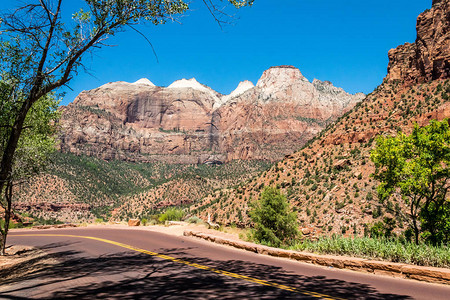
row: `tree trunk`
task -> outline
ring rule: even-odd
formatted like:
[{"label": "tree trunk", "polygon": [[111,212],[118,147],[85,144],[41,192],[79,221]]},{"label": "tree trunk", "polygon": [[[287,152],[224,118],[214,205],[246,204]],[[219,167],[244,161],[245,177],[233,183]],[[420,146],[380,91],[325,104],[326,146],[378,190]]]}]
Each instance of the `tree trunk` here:
[{"label": "tree trunk", "polygon": [[1,234],[0,249],[0,254],[5,255],[6,240],[8,232],[11,215],[12,189],[12,180],[11,175],[14,161],[14,157],[23,127],[24,122],[29,110],[36,100],[31,95],[22,105],[10,134],[6,148],[3,153],[2,159],[0,163],[0,194],[5,188],[5,197],[6,203],[4,219],[5,223]]},{"label": "tree trunk", "polygon": [[418,245],[419,243],[419,229],[418,229],[416,220],[414,219],[413,223],[414,225],[414,230],[415,240],[415,244]]},{"label": "tree trunk", "polygon": [[417,216],[415,206],[416,203],[414,201],[416,200],[414,199],[412,203],[410,208],[411,216],[413,224],[413,228],[415,237],[415,242],[417,246],[419,243],[419,231],[417,223]]},{"label": "tree trunk", "polygon": [[12,182],[8,180],[7,185],[5,191],[5,195],[6,203],[4,219],[5,223],[4,224],[4,229],[1,230],[0,252],[2,256],[6,255],[6,241],[9,228],[10,221],[11,215],[12,201]]},{"label": "tree trunk", "polygon": [[29,110],[36,100],[30,95],[23,104],[17,116],[12,129],[5,149],[3,153],[2,159],[0,165],[0,191],[2,191],[4,186],[8,184],[12,170],[14,158],[20,136],[22,132],[24,123]]},{"label": "tree trunk", "polygon": [[0,243],[1,250],[0,252],[0,256],[5,256],[6,254],[6,235],[2,233],[1,232]]}]

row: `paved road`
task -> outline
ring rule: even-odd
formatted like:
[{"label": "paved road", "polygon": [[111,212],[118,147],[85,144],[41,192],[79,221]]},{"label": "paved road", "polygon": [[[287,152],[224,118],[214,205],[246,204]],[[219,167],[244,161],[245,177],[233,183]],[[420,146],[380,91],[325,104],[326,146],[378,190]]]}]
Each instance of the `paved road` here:
[{"label": "paved road", "polygon": [[58,258],[61,263],[21,277],[11,282],[4,281],[0,271],[0,299],[27,299],[31,298],[50,299],[60,298],[71,299],[283,299],[425,299],[429,300],[450,299],[450,287],[413,281],[320,267],[283,259],[260,255],[185,237],[177,237],[155,232],[138,230],[83,228],[53,230],[12,232],[9,237],[9,243],[36,246],[47,251],[49,256]]}]

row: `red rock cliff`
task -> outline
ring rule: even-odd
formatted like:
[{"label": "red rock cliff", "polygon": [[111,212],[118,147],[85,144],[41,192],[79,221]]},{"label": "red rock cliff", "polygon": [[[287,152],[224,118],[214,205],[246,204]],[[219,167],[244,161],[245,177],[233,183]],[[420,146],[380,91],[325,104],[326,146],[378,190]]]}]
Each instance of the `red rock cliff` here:
[{"label": "red rock cliff", "polygon": [[266,70],[255,87],[251,82],[243,82],[229,95],[224,96],[199,83],[194,79],[176,81],[167,88],[157,87],[147,80],[141,80],[135,83],[117,82],[104,85],[96,89],[82,92],[71,104],[64,108],[61,122],[63,130],[61,146],[62,151],[99,157],[105,159],[117,159],[143,161],[155,161],[160,160],[177,163],[200,163],[210,160],[256,159],[277,160],[296,150],[324,128],[328,123],[336,119],[364,98],[363,94],[351,95],[327,82],[316,80],[309,82],[298,69],[290,66],[280,66]]},{"label": "red rock cliff", "polygon": [[389,51],[389,62],[387,80],[398,80],[402,81],[407,85],[426,82],[437,79],[445,79],[450,77],[450,64],[449,60],[450,56],[450,31],[448,30],[450,26],[450,0],[434,0],[431,9],[427,10],[418,16],[416,28],[417,30],[417,37],[415,43],[407,43]]}]

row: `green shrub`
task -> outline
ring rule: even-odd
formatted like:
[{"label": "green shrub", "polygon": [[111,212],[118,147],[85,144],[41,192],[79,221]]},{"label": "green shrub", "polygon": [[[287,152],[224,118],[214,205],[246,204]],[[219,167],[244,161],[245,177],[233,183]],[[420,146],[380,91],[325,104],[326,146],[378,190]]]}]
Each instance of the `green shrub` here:
[{"label": "green shrub", "polygon": [[156,219],[150,219],[149,225],[155,225],[159,224],[159,222],[158,218]]},{"label": "green shrub", "polygon": [[290,211],[288,203],[285,196],[281,194],[280,190],[272,187],[266,187],[261,194],[259,201],[252,204],[252,208],[250,212],[250,217],[255,224],[255,228],[250,235],[256,241],[271,246],[279,247],[283,245],[291,245],[296,241],[299,234],[296,214]]},{"label": "green shrub", "polygon": [[166,221],[181,221],[185,214],[183,210],[178,208],[168,208],[165,212],[159,216],[159,221],[163,223]]},{"label": "green shrub", "polygon": [[[10,222],[9,225],[9,229],[23,228],[25,227],[22,223]],[[5,219],[0,219],[0,224],[1,228],[4,228],[5,221],[3,220]]]},{"label": "green shrub", "polygon": [[370,235],[372,238],[376,238],[383,237],[384,235],[384,229],[383,222],[379,221],[378,221],[371,227],[370,228]]}]

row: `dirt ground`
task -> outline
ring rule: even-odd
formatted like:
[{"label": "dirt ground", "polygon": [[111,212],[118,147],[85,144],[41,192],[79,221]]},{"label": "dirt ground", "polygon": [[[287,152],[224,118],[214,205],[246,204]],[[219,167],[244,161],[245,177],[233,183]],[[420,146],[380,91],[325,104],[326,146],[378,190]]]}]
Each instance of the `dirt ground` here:
[{"label": "dirt ground", "polygon": [[50,256],[45,252],[32,247],[19,245],[11,245],[6,250],[6,256],[0,256],[0,287],[3,282],[12,279],[15,277],[21,277],[25,275],[58,263],[58,261]]}]

